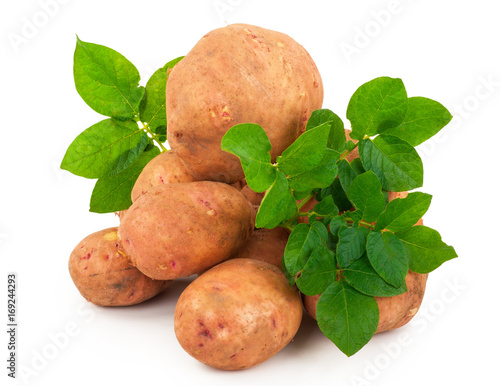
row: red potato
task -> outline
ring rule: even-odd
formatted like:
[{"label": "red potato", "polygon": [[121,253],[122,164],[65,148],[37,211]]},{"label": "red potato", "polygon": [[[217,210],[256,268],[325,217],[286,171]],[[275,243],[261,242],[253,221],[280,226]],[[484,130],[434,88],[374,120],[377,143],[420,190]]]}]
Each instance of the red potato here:
[{"label": "red potato", "polygon": [[[398,328],[409,322],[417,312],[422,302],[425,290],[428,274],[420,274],[409,271],[405,279],[408,290],[403,294],[392,297],[375,297],[379,308],[380,317],[378,327],[376,333]],[[310,296],[302,295],[304,306],[309,315],[316,319],[316,305],[320,295]],[[396,192],[388,191],[389,201],[399,198],[404,198],[408,195],[408,191],[400,192]],[[306,211],[313,208],[317,201],[312,199],[307,203],[303,207]],[[423,219],[419,219],[415,225],[423,225]],[[307,222],[307,217],[301,221],[299,218],[299,222]]]},{"label": "red potato", "polygon": [[117,228],[113,227],[96,232],[86,237],[75,247],[70,256],[69,263],[69,270],[71,278],[82,296],[90,302],[100,306],[127,306],[137,304],[152,298],[161,292],[169,285],[171,281],[154,280],[146,276],[131,265],[118,240]]},{"label": "red potato", "polygon": [[323,100],[323,85],[318,69],[307,51],[290,37],[282,33],[246,24],[233,24],[212,31],[205,35],[175,67],[169,76],[166,91],[167,136],[170,147],[177,153],[191,173],[199,180],[212,180],[231,183],[241,180],[244,176],[239,159],[221,149],[221,139],[228,129],[237,124],[250,122],[260,124],[266,132],[272,145],[272,162],[305,130],[306,123],[312,111],[321,108]]},{"label": "red potato", "polygon": [[[379,308],[379,322],[376,333],[379,333],[401,327],[409,322],[415,315],[418,311],[423,300],[428,274],[420,274],[409,271],[405,279],[408,290],[404,293],[393,297],[375,297]],[[316,320],[316,306],[320,295],[310,296],[302,295],[304,307],[308,314]]]},{"label": "red potato", "polygon": [[303,309],[299,293],[291,287],[281,270],[271,264],[253,259],[232,259],[215,266],[194,280],[181,295],[177,303],[174,316],[174,327],[176,336],[183,349],[190,355],[206,365],[220,369],[229,370],[245,369],[256,365],[268,359],[280,351],[293,339],[301,323]]},{"label": "red potato", "polygon": [[247,185],[245,185],[241,190],[242,193],[252,205],[256,206],[260,206],[260,204],[265,194],[264,192],[260,193],[255,192]]},{"label": "red potato", "polygon": [[168,280],[192,275],[203,271],[231,257],[249,238],[254,228],[255,214],[254,208],[237,189],[224,183],[205,181],[197,182],[165,184],[151,188],[146,194],[140,196],[127,211],[119,226],[119,234],[124,249],[134,266],[149,277],[160,280]]},{"label": "red potato", "polygon": [[144,168],[137,179],[132,190],[131,195],[132,203],[141,195],[146,193],[152,187],[169,183],[179,183],[196,181],[196,179],[189,173],[180,159],[173,151],[168,151],[160,154],[151,160]]},{"label": "red potato", "polygon": [[232,258],[252,258],[261,261],[267,262],[281,269],[281,265],[282,259],[289,235],[289,232],[283,228],[278,227],[273,229],[267,229],[263,228],[255,230],[249,239]]}]

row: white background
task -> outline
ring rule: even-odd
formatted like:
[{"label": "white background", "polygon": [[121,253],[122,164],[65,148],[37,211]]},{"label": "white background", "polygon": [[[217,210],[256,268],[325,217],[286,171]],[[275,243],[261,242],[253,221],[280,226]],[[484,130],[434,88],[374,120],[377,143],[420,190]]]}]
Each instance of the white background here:
[{"label": "white background", "polygon": [[[500,63],[498,11],[493,0],[459,1],[455,0],[285,1],[242,0],[170,1],[25,0],[2,2],[0,51],[1,97],[0,282],[0,331],[6,331],[7,272],[18,272],[18,380],[6,378],[7,334],[2,332],[0,347],[0,383],[40,385],[138,384],[213,385],[333,385],[441,385],[498,384],[498,278],[498,188]],[[311,319],[306,316],[294,342],[265,363],[244,371],[224,372],[206,367],[187,355],[176,341],[173,329],[174,303],[188,281],[180,280],[157,299],[135,307],[107,309],[92,306],[79,295],[68,274],[67,261],[74,246],[89,233],[118,224],[116,216],[89,213],[88,205],[94,182],[58,169],[68,144],[82,131],[102,118],[83,103],[73,86],[72,63],[76,37],[116,49],[134,63],[141,73],[143,86],[154,70],[173,58],[185,54],[207,32],[229,23],[244,22],[288,33],[311,53],[322,75],[325,88],[324,104],[345,119],[346,104],[356,87],[378,76],[402,77],[409,95],[434,98],[449,108],[455,118],[438,136],[419,147],[426,173],[422,190],[433,195],[433,202],[425,218],[425,224],[440,231],[444,241],[454,246],[460,257],[431,273],[421,310],[407,327],[377,336],[358,353],[349,359],[321,334]]]}]

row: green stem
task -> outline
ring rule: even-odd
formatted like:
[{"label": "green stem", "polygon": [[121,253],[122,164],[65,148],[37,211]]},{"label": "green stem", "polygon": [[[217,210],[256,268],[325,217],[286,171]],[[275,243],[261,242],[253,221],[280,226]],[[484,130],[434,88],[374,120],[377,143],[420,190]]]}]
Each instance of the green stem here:
[{"label": "green stem", "polygon": [[297,206],[299,213],[300,211],[300,210],[310,199],[314,197],[314,195],[313,193],[309,193]]},{"label": "green stem", "polygon": [[339,160],[345,159],[348,155],[358,147],[359,142],[357,142],[356,144],[355,142],[355,147],[351,150],[347,150],[341,155]]},{"label": "green stem", "polygon": [[293,231],[293,227],[291,225],[287,223],[285,223],[278,225],[278,226],[286,229],[290,231],[290,232]]},{"label": "green stem", "polygon": [[137,121],[139,122],[143,125],[142,129],[144,129],[159,146],[160,147],[162,152],[166,152],[168,151],[159,140],[159,136],[153,132],[152,131],[149,127],[148,124],[141,121]]},{"label": "green stem", "polygon": [[374,229],[374,225],[365,221],[361,220],[358,223],[358,224],[363,225],[369,228]]},{"label": "green stem", "polygon": [[[362,225],[370,229],[374,229],[375,226],[372,224],[362,220],[359,220],[358,223],[360,225]],[[355,222],[352,218],[348,217],[346,217],[345,220],[350,223],[354,223]]]}]

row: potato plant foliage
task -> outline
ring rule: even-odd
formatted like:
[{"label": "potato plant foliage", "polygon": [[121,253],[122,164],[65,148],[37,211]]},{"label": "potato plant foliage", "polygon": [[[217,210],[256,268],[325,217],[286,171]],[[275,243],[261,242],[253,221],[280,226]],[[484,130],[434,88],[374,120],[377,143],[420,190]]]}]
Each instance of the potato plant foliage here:
[{"label": "potato plant foliage", "polygon": [[[265,133],[252,123],[233,126],[222,140],[222,148],[240,157],[249,187],[258,192],[265,192],[256,220],[256,227],[272,228],[279,225],[291,230],[282,265],[291,285],[295,284],[304,295],[320,295],[316,311],[318,326],[347,356],[353,355],[369,341],[377,329],[379,312],[375,298],[399,295],[406,291],[405,278],[409,269],[418,273],[428,273],[458,255],[453,248],[442,241],[438,231],[415,223],[428,211],[432,196],[421,192],[410,192],[406,198],[398,198],[388,202],[388,191],[410,191],[423,186],[423,163],[414,147],[433,136],[452,119],[448,110],[436,101],[422,97],[408,98],[402,79],[380,77],[366,83],[357,89],[349,102],[346,115],[351,124],[351,137],[357,142],[347,141],[342,120],[332,111],[325,109],[313,111],[305,131],[272,165],[268,154],[269,143],[265,141]],[[319,202],[306,213],[300,209],[313,198]],[[349,162],[345,159],[357,146],[360,156]],[[298,217],[308,217],[308,223],[298,222]]]},{"label": "potato plant foliage", "polygon": [[[405,276],[409,270],[419,273],[428,273],[457,255],[453,247],[446,244],[436,230],[415,223],[428,211],[432,196],[419,192],[410,192],[407,197],[388,201],[388,191],[410,191],[423,186],[423,163],[414,147],[438,133],[452,118],[447,109],[438,102],[424,97],[408,97],[402,79],[380,77],[364,84],[355,91],[348,105],[346,116],[351,125],[351,139],[347,142],[342,119],[328,108],[313,111],[307,123],[306,131],[278,157],[275,163],[271,162],[271,144],[264,130],[258,124],[248,123],[233,126],[222,139],[222,149],[240,158],[248,186],[256,192],[265,192],[256,220],[256,227],[271,229],[280,226],[291,231],[282,261],[282,267],[291,285],[296,285],[306,295],[321,294],[317,307],[317,321],[322,332],[348,356],[353,355],[369,341],[377,329],[379,312],[375,298],[393,296],[406,292]],[[127,209],[131,204],[131,191],[135,181],[146,164],[166,148],[165,88],[170,71],[183,57],[172,60],[153,74],[144,87],[139,85],[140,77],[138,70],[122,55],[108,47],[84,42],[77,38],[74,60],[74,78],[77,91],[90,108],[107,117],[82,132],[70,145],[60,167],[84,178],[97,179],[90,201],[90,212],[106,213]],[[318,203],[306,213],[301,208],[314,197]],[[357,148],[360,156],[350,162],[345,157]],[[297,221],[300,217],[309,219],[306,223]]]},{"label": "potato plant foliage", "polygon": [[144,87],[139,85],[140,75],[135,66],[119,53],[105,46],[84,42],[78,38],[74,56],[74,78],[76,90],[89,107],[107,118],[84,130],[69,146],[60,167],[78,176],[97,180],[90,201],[90,212],[107,213],[127,209],[131,204],[131,192],[134,184],[144,166],[160,152],[165,151],[166,133],[165,91],[169,73],[182,57],[170,61],[161,68],[154,72]]}]

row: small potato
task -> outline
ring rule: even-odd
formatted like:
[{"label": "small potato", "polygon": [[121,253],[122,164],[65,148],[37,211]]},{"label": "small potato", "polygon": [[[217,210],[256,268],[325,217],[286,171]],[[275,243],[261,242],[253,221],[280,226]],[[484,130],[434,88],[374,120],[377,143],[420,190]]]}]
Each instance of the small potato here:
[{"label": "small potato", "polygon": [[321,108],[323,100],[323,84],[318,70],[307,50],[286,34],[246,24],[233,24],[208,32],[174,68],[169,76],[166,91],[167,134],[169,145],[177,153],[191,173],[199,180],[210,180],[233,183],[244,177],[240,161],[237,157],[221,149],[221,138],[233,125],[251,122],[261,125],[269,137],[272,147],[271,154],[273,162],[305,129],[306,123],[312,111]]},{"label": "small potato", "polygon": [[229,370],[245,369],[263,362],[283,349],[292,339],[300,326],[302,315],[302,304],[298,292],[290,286],[281,270],[271,264],[251,259],[232,259],[215,266],[194,280],[181,295],[177,303],[174,316],[174,327],[176,336],[180,344],[187,353],[206,365],[220,369]]},{"label": "small potato", "polygon": [[144,168],[137,179],[130,195],[133,203],[140,195],[145,194],[148,190],[154,186],[170,183],[179,183],[197,181],[187,170],[179,157],[173,152],[173,151],[169,151],[160,154],[151,160]]},{"label": "small potato", "polygon": [[69,270],[71,278],[82,296],[90,302],[100,306],[125,306],[137,304],[147,300],[162,292],[170,283],[170,281],[153,280],[143,274],[131,265],[122,249],[117,237],[117,228],[113,227],[96,232],[86,237],[75,247],[70,256],[69,263]]},{"label": "small potato", "polygon": [[200,182],[174,183],[153,187],[145,194],[140,196],[127,211],[119,226],[119,234],[124,250],[134,266],[149,277],[160,280],[169,280],[192,275],[203,271],[229,258],[243,245],[253,232],[255,221],[255,212],[253,207],[237,189],[224,183],[205,181]]},{"label": "small potato", "polygon": [[[409,271],[405,279],[408,290],[404,293],[393,297],[375,297],[379,308],[379,322],[376,333],[387,331],[401,327],[409,322],[416,314],[423,300],[428,274],[420,274]],[[316,320],[316,306],[320,295],[310,296],[302,296],[305,311]]]},{"label": "small potato", "polygon": [[263,228],[255,230],[249,239],[233,257],[234,258],[252,258],[260,261],[264,261],[274,265],[281,269],[281,265],[282,259],[289,235],[288,231],[281,227],[277,227],[273,229],[267,229]]}]

